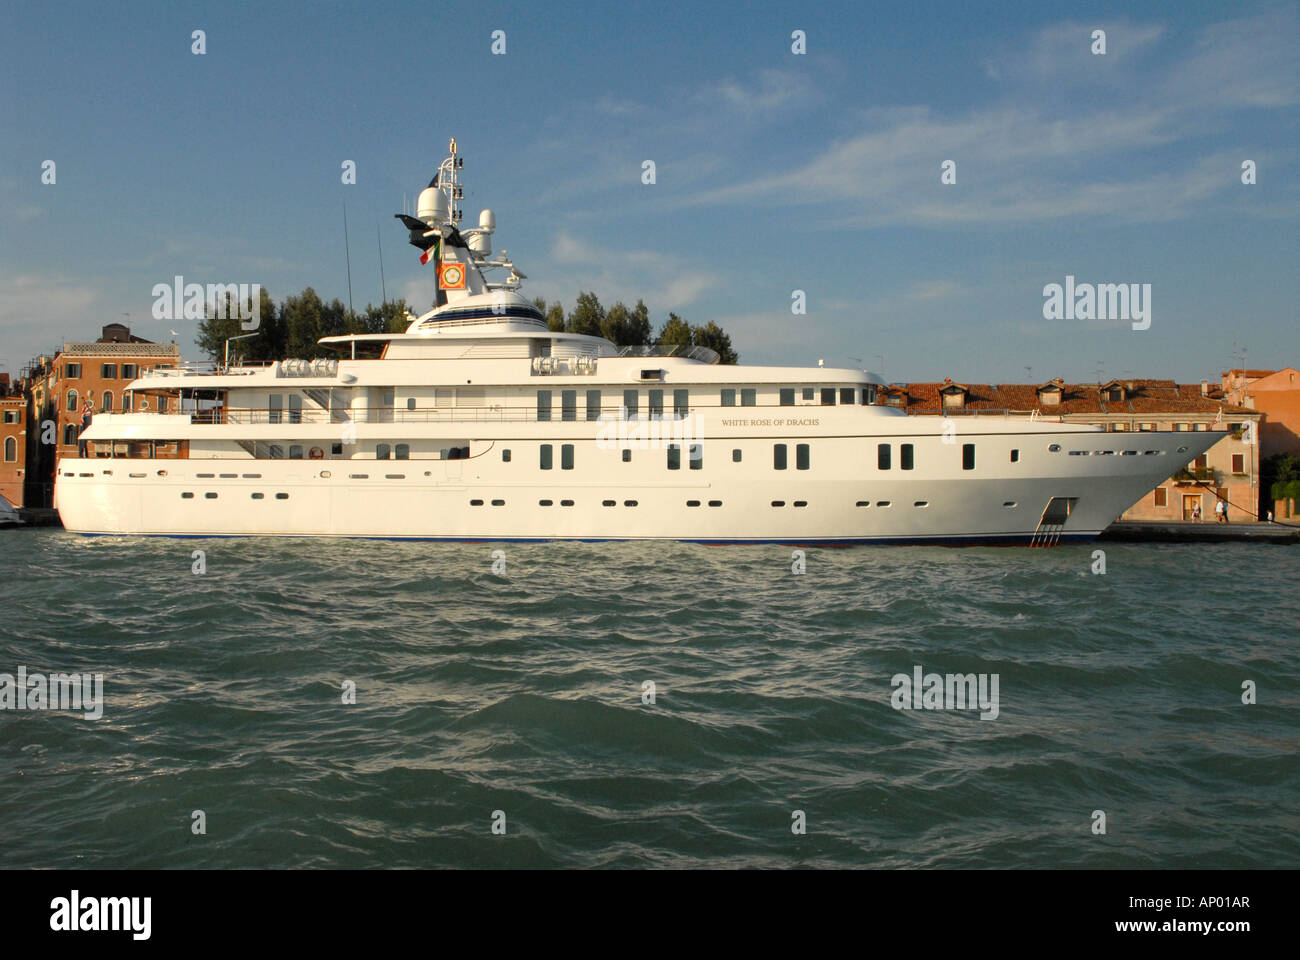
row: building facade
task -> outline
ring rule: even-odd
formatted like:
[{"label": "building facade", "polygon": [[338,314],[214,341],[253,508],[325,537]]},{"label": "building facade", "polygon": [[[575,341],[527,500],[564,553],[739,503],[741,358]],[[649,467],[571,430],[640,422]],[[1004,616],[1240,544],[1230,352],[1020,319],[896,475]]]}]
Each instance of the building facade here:
[{"label": "building facade", "polygon": [[19,384],[10,382],[9,374],[0,372],[0,495],[11,506],[16,508],[24,505],[24,487],[26,476],[27,423],[28,417],[27,400]]},{"label": "building facade", "polygon": [[1113,380],[1099,384],[1067,384],[1059,378],[1043,384],[961,384],[948,379],[942,382],[895,385],[881,392],[880,402],[915,414],[992,416],[1022,414],[1099,425],[1112,432],[1173,431],[1220,431],[1224,437],[1202,456],[1180,467],[1171,477],[1121,515],[1122,520],[1174,522],[1216,522],[1215,505],[1221,499],[1226,502],[1228,522],[1253,522],[1260,518],[1261,412],[1227,401],[1220,390],[1207,382],[1182,386],[1170,380]]},{"label": "building facade", "polygon": [[1279,454],[1300,455],[1300,372],[1294,367],[1287,367],[1277,371],[1255,370],[1234,370],[1221,373],[1221,389],[1226,400],[1260,412],[1264,418],[1260,427],[1260,455],[1263,460]]},{"label": "building facade", "polygon": [[[131,335],[123,324],[106,324],[99,339],[92,342],[67,342],[53,358],[41,357],[32,362],[27,377],[26,469],[24,499],[26,507],[52,507],[54,471],[58,458],[78,455],[80,434],[97,412],[124,413],[136,408],[136,402],[127,388],[132,381],[156,369],[175,367],[181,359],[177,344],[157,344]],[[164,413],[176,398],[162,395],[140,402],[156,404],[159,411]]]}]

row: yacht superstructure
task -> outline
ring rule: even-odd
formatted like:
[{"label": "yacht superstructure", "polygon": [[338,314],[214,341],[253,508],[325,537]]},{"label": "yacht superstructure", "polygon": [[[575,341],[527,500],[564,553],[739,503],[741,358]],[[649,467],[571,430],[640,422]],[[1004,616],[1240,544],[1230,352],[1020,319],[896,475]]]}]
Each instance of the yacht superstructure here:
[{"label": "yacht superstructure", "polygon": [[532,539],[667,539],[712,542],[1045,542],[1095,536],[1135,501],[1219,439],[1206,433],[1107,433],[1094,426],[1020,417],[917,417],[877,404],[878,376],[847,368],[722,365],[709,349],[619,348],[599,337],[550,330],[539,310],[518,291],[524,278],[505,253],[492,254],[495,216],[485,209],[475,230],[460,230],[461,160],[452,141],[451,154],[419,198],[416,217],[400,216],[424,262],[438,273],[439,303],[400,333],[326,337],[322,340],[345,357],[155,372],[130,384],[134,397],[180,392],[189,408],[98,415],[82,436],[85,452],[58,462],[55,501],[66,529],[87,534],[245,535],[503,540]]}]

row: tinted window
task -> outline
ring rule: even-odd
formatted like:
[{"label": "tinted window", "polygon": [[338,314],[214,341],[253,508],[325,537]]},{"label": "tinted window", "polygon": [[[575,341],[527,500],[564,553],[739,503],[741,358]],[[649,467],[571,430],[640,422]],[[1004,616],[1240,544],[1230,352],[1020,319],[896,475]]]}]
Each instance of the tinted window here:
[{"label": "tinted window", "polygon": [[878,469],[885,470],[890,469],[891,463],[891,448],[889,444],[878,444]]},{"label": "tinted window", "polygon": [[795,401],[794,390],[793,388],[781,388],[780,393],[780,405],[794,405]]},{"label": "tinted window", "polygon": [[805,470],[809,469],[810,455],[810,446],[807,444],[798,444],[796,447],[796,467],[800,470]]},{"label": "tinted window", "polygon": [[787,448],[785,444],[776,444],[774,447],[774,468],[778,470],[783,470],[787,468]]},{"label": "tinted window", "polygon": [[721,406],[736,406],[736,390],[732,388],[721,389]]},{"label": "tinted window", "polygon": [[912,470],[914,465],[914,456],[913,452],[914,448],[912,444],[902,444],[900,450],[900,467],[904,470]]}]

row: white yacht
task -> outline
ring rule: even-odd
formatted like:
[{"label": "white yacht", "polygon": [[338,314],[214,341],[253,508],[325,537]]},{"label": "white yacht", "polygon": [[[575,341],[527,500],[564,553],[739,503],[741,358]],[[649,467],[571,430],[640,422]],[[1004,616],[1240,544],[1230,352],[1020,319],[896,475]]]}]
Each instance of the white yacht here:
[{"label": "white yacht", "polygon": [[[67,530],[88,534],[355,537],[473,540],[664,539],[715,543],[990,542],[1048,543],[1095,536],[1127,508],[1218,440],[1216,433],[1108,433],[1097,427],[1013,416],[913,416],[876,403],[879,377],[851,368],[721,365],[710,349],[621,348],[599,337],[551,331],[539,309],[519,292],[524,275],[492,247],[495,215],[483,210],[476,229],[460,229],[461,159],[453,149],[405,222],[422,261],[437,272],[440,303],[401,333],[326,337],[337,358],[156,371],[131,383],[136,411],[94,416],[80,456],[58,462],[55,502]],[[179,394],[183,403],[164,408],[148,398]]]}]

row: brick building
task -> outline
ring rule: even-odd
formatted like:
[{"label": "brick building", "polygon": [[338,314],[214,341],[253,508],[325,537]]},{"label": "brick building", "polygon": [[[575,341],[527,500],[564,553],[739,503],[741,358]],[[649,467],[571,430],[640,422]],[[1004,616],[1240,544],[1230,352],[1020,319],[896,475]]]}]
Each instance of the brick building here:
[{"label": "brick building", "polygon": [[[174,367],[181,361],[179,348],[175,343],[159,344],[133,336],[123,324],[114,323],[103,326],[101,338],[93,342],[67,342],[53,358],[41,357],[32,362],[27,378],[28,409],[26,481],[23,498],[26,506],[52,507],[53,477],[57,459],[78,454],[78,437],[90,414],[130,412],[136,404],[127,387],[134,380],[158,368]],[[175,399],[164,395],[152,399],[162,413]],[[53,443],[42,443],[42,434],[49,430]]]},{"label": "brick building", "polygon": [[27,399],[18,383],[11,383],[9,373],[0,373],[0,495],[12,508],[24,505],[23,488],[26,476],[27,418]]},{"label": "brick building", "polygon": [[961,384],[947,379],[942,382],[898,384],[881,391],[879,402],[914,414],[977,415],[1034,414],[1052,420],[1097,424],[1112,432],[1171,431],[1222,431],[1224,438],[1202,456],[1190,462],[1122,515],[1123,520],[1168,521],[1192,520],[1199,504],[1201,522],[1215,522],[1214,505],[1219,497],[1227,499],[1229,522],[1254,521],[1260,517],[1260,446],[1255,440],[1259,435],[1261,413],[1226,401],[1220,389],[1207,384],[1180,385],[1171,380],[1114,380],[1101,384],[1067,384],[1059,379],[1042,384]]}]

